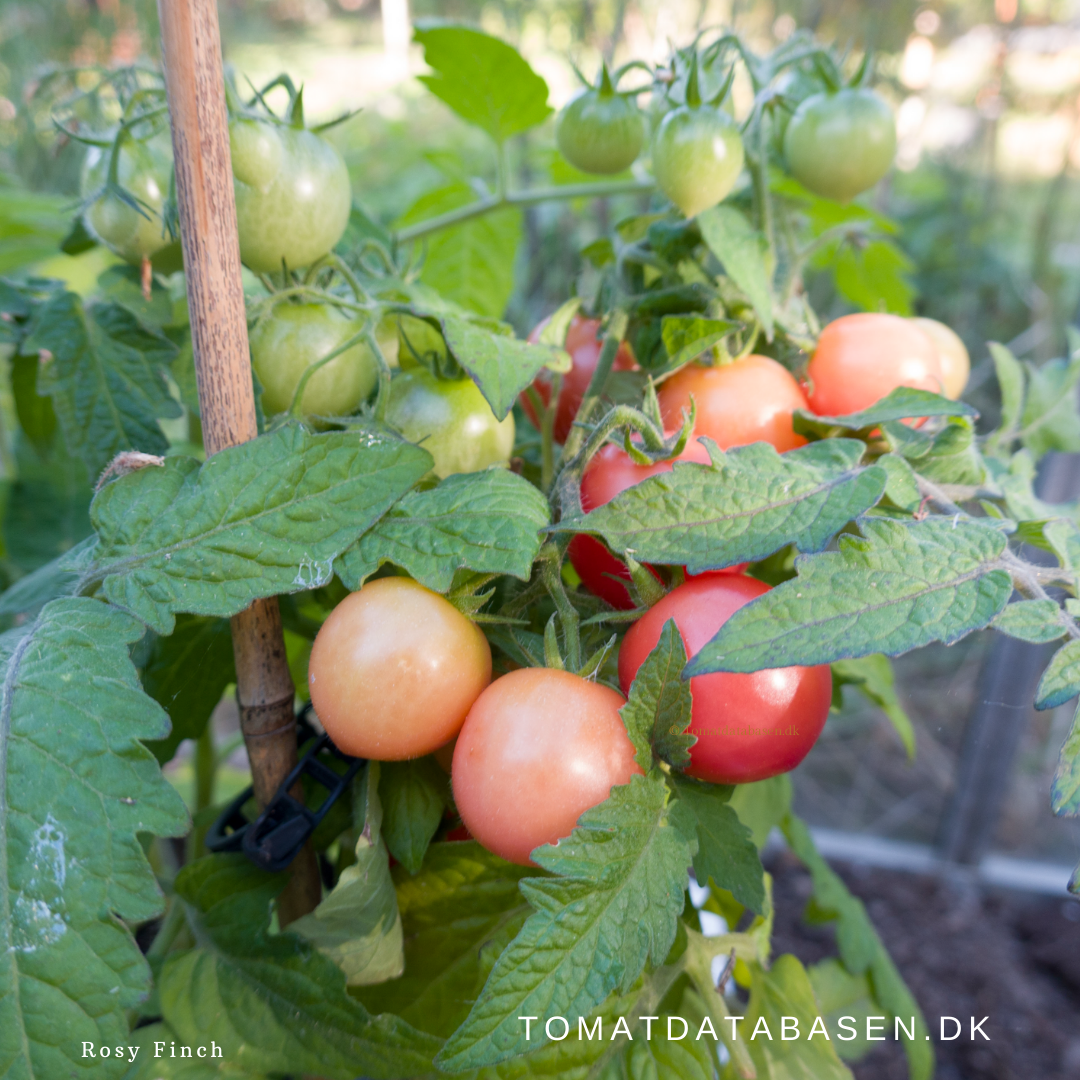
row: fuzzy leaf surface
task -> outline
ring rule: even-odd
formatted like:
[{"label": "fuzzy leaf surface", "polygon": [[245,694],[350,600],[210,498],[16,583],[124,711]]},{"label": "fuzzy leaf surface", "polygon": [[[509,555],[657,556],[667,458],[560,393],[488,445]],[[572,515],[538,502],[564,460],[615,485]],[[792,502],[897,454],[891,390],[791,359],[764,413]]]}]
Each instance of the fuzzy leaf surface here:
[{"label": "fuzzy leaf surface", "polygon": [[115,303],[96,304],[86,308],[75,292],[55,292],[36,313],[34,329],[23,345],[23,352],[49,351],[53,358],[38,371],[38,390],[52,397],[54,409],[70,453],[83,460],[92,476],[101,471],[116,454],[127,449],[160,454],[169,446],[156,418],[175,418],[182,412],[179,405],[169,394],[163,371],[175,356],[175,347],[167,338],[142,326],[129,310]]},{"label": "fuzzy leaf surface", "polygon": [[695,875],[700,884],[705,885],[710,878],[720,887],[731,892],[740,903],[759,914],[763,912],[765,903],[764,872],[750,829],[741,822],[735,810],[728,804],[733,789],[729,786],[702,783],[674,772],[672,778],[678,797],[693,811],[697,824],[698,851],[694,858]]},{"label": "fuzzy leaf surface", "polygon": [[1066,631],[1060,619],[1061,609],[1053,600],[1035,599],[1011,603],[992,621],[992,626],[1001,632],[1018,639],[1034,643],[1044,643],[1059,639],[1065,635]]},{"label": "fuzzy leaf surface", "polygon": [[910,523],[877,518],[863,521],[864,537],[842,536],[838,551],[801,558],[795,563],[799,574],[736,612],[688,665],[686,676],[718,671],[746,672],[793,665],[812,665],[880,653],[893,656],[938,640],[949,645],[971,631],[987,626],[1007,603],[1012,592],[1011,576],[997,565],[1007,539],[999,530],[970,521],[936,518]]},{"label": "fuzzy leaf surface", "polygon": [[502,142],[541,123],[552,112],[547,104],[548,86],[513,47],[499,39],[471,27],[432,20],[418,21],[413,38],[424,48],[424,57],[434,74],[419,76],[428,89],[466,121],[481,128],[496,142]]},{"label": "fuzzy leaf surface", "polygon": [[473,473],[451,475],[431,490],[410,492],[338,559],[336,570],[347,587],[355,590],[386,561],[404,568],[412,578],[436,592],[445,593],[451,586],[455,571],[465,568],[481,573],[509,574],[527,581],[541,542],[539,531],[549,523],[549,505],[537,488],[507,470],[496,468]]},{"label": "fuzzy leaf surface", "polygon": [[268,934],[270,902],[285,880],[256,870],[242,855],[216,855],[188,864],[177,877],[176,887],[197,927],[199,946],[170,956],[163,967],[158,986],[164,1020],[183,1042],[194,1045],[214,1040],[223,1047],[224,1059],[252,1073],[313,1073],[328,1080],[354,1080],[358,1073],[375,1079],[426,1074],[438,1043],[393,1016],[372,1017],[363,1006],[346,992],[344,972],[313,946],[293,933]]},{"label": "fuzzy leaf surface", "polygon": [[437,1058],[442,1070],[456,1071],[492,1065],[541,1044],[526,1042],[519,1015],[537,1015],[542,1026],[550,1016],[561,1015],[573,1024],[605,1000],[613,990],[628,991],[649,960],[660,965],[672,947],[688,881],[688,868],[696,847],[695,822],[686,807],[668,800],[668,787],[659,773],[634,777],[628,785],[616,787],[606,801],[583,814],[571,836],[554,845],[536,849],[533,861],[558,877],[524,879],[520,888],[535,911],[500,957],[464,1024],[451,1036]]},{"label": "fuzzy leaf surface", "polygon": [[91,515],[100,537],[95,575],[103,580],[104,595],[113,603],[137,615],[158,633],[169,634],[178,611],[228,618],[261,597],[313,588],[331,580],[334,560],[430,469],[431,459],[426,451],[398,440],[367,433],[334,432],[316,435],[292,425],[219,453],[202,464],[191,458],[169,457],[163,467],[146,468],[106,485],[93,502]]},{"label": "fuzzy leaf surface", "polygon": [[877,466],[859,467],[864,445],[856,440],[831,439],[780,455],[770,444],[757,443],[723,452],[710,445],[712,465],[677,461],[673,470],[640,482],[583,517],[558,524],[559,530],[599,533],[616,552],[631,552],[639,562],[684,565],[692,574],[763,558],[792,542],[803,552],[820,551],[843,525],[874,505],[883,494],[887,474]]},{"label": "fuzzy leaf surface", "polygon": [[1073,639],[1057,650],[1043,674],[1036,691],[1035,706],[1037,710],[1053,709],[1080,693],[1080,640]]},{"label": "fuzzy leaf surface", "polygon": [[164,710],[143,693],[127,649],[144,631],[132,617],[86,597],[48,603],[32,626],[0,636],[3,681],[0,702],[0,1072],[14,1080],[47,1080],[79,1074],[107,1080],[123,1075],[126,1066],[119,1060],[84,1062],[81,1042],[112,1045],[128,1042],[128,1011],[150,991],[150,969],[122,919],[140,923],[161,910],[161,895],[136,834],[183,835],[189,824],[182,802],[140,740],[158,738],[169,730]]},{"label": "fuzzy leaf surface", "polygon": [[642,663],[630,688],[627,704],[619,711],[636,751],[635,760],[647,772],[654,765],[654,754],[676,767],[685,767],[690,761],[689,750],[697,738],[686,733],[691,721],[692,700],[690,686],[680,678],[686,659],[685,647],[674,620],[670,618],[664,626],[657,644]]},{"label": "fuzzy leaf surface", "polygon": [[793,416],[793,426],[796,431],[811,438],[826,438],[838,431],[857,432],[866,434],[883,423],[916,417],[954,417],[965,416],[974,418],[978,416],[978,411],[964,401],[954,401],[928,391],[907,387],[899,387],[867,409],[849,414],[834,416],[823,416],[804,410],[796,410]]}]

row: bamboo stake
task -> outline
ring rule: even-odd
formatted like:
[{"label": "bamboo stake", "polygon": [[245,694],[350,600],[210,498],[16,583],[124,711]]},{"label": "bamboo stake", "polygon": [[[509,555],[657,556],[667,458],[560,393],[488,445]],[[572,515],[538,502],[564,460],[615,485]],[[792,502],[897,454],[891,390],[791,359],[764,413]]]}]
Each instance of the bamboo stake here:
[{"label": "bamboo stake", "polygon": [[[181,235],[204,442],[208,455],[256,437],[257,432],[240,261],[216,0],[157,0],[174,152]],[[288,668],[278,603],[274,599],[259,601],[232,619],[240,719],[259,805],[264,806],[297,760],[294,710],[294,689]],[[322,893],[314,853],[309,844],[291,866],[291,878],[279,901],[279,920],[283,925],[316,907]]]}]

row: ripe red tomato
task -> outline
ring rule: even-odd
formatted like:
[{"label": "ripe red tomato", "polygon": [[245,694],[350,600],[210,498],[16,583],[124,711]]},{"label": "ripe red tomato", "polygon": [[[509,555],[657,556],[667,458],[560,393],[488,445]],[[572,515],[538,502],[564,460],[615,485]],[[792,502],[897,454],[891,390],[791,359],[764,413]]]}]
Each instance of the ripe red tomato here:
[{"label": "ripe red tomato", "polygon": [[632,775],[643,772],[634,760],[634,750],[618,712],[626,700],[613,689],[564,671],[542,668],[516,670],[494,681],[471,708],[459,736],[453,762],[452,781],[455,803],[467,829],[484,847],[507,860],[527,866],[533,849],[568,836],[582,813],[606,799],[612,787],[628,783]]},{"label": "ripe red tomato", "polygon": [[795,409],[807,407],[807,400],[795,378],[777,361],[759,355],[750,355],[729,364],[705,367],[691,363],[660,385],[658,397],[665,426],[674,429],[681,425],[683,409],[689,410],[691,396],[697,403],[695,434],[713,439],[723,449],[759,441],[770,442],[780,453],[803,445],[806,440],[792,429],[792,414]]},{"label": "ripe red tomato", "polygon": [[334,743],[347,754],[379,760],[402,760],[429,754],[456,736],[471,706],[491,680],[491,652],[483,632],[444,598],[408,578],[393,577],[374,580],[344,599],[332,612],[316,635],[309,663],[309,687],[314,710]]},{"label": "ripe red tomato", "polygon": [[[602,347],[599,320],[576,315],[571,320],[564,345],[573,362],[572,369],[562,376],[554,426],[554,440],[560,444],[565,442],[597,364]],[[629,345],[625,342],[620,346],[613,363],[613,370],[634,370],[637,365]],[[534,380],[533,387],[545,404],[549,403],[551,392],[551,374],[545,370]],[[523,394],[521,398],[522,407],[531,421],[539,428],[540,419],[527,395]],[[530,334],[528,340],[535,343],[551,317],[538,324]]]},{"label": "ripe red tomato", "polygon": [[[708,464],[711,460],[703,444],[692,440],[677,459],[650,465],[639,465],[622,449],[612,444],[605,446],[589,463],[582,480],[581,495],[583,509],[589,511],[605,504],[623,491],[648,478],[671,470],[675,460]],[[619,610],[632,610],[635,604],[626,586],[621,583],[632,581],[627,566],[594,537],[587,534],[578,534],[571,541],[567,552],[570,561],[587,589]],[[747,567],[745,563],[725,569],[724,573],[739,573]]]},{"label": "ripe red tomato", "polygon": [[[806,756],[824,726],[832,698],[831,672],[828,665],[765,670],[749,674],[717,673],[693,677],[690,682],[693,704],[690,732],[699,739],[690,750],[689,776],[716,783],[737,784],[761,780],[793,769]],[[695,578],[673,590],[630,628],[620,648],[619,681],[627,693],[635,675],[659,638],[665,622],[675,619],[689,657],[695,656],[737,609],[770,589],[767,585],[749,577],[716,574]]]},{"label": "ripe red tomato", "polygon": [[895,315],[879,313],[858,313],[841,317],[825,327],[807,370],[809,408],[819,415],[846,415],[869,407],[898,387],[904,386],[942,393],[946,386],[937,347],[925,332],[911,321]]}]

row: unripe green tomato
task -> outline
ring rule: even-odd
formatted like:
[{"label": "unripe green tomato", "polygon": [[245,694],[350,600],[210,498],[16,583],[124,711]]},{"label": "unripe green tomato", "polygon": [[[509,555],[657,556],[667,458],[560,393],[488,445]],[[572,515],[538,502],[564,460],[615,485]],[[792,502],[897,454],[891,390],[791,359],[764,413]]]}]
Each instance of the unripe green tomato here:
[{"label": "unripe green tomato", "polygon": [[615,174],[627,169],[639,155],[645,139],[644,118],[632,100],[615,93],[605,93],[592,89],[581,92],[560,111],[556,120],[556,140],[560,151],[569,163],[584,172],[596,174]]},{"label": "unripe green tomato", "polygon": [[[265,413],[272,414],[288,410],[299,382],[305,370],[341,345],[361,329],[363,324],[332,304],[314,303],[299,304],[286,302],[278,305],[255,325],[250,336],[252,363],[263,389],[262,402]],[[329,362],[313,374],[305,386],[301,406],[304,415],[349,415],[371,394],[378,377],[378,365],[369,346],[361,341]],[[394,327],[388,323],[376,329],[376,337],[384,351],[397,342]]]},{"label": "unripe green tomato", "polygon": [[[120,147],[117,176],[118,184],[138,200],[144,213],[127,204],[111,192],[101,195],[84,211],[84,221],[88,230],[99,242],[130,263],[139,264],[172,242],[164,226],[162,210],[169,189],[172,164],[171,144],[168,133],[164,132],[144,142],[126,139]],[[82,195],[87,196],[103,187],[108,177],[112,149],[91,147],[84,160],[81,181]]]},{"label": "unripe green tomato", "polygon": [[896,149],[895,120],[887,103],[874,92],[866,89],[847,89],[834,93],[817,93],[802,102],[788,125],[784,141],[784,153],[790,173],[813,193],[829,199],[845,201],[874,186],[888,171],[892,164]]},{"label": "unripe green tomato", "polygon": [[437,366],[448,357],[448,351],[444,340],[440,332],[426,320],[409,314],[399,314],[396,318],[398,345],[397,358],[401,368],[407,370],[423,366],[420,358],[435,356]]},{"label": "unripe green tomato", "polygon": [[332,250],[345,231],[351,207],[351,189],[345,161],[331,144],[315,132],[243,117],[230,123],[230,145],[233,168],[241,258],[250,269],[265,272],[308,266]]},{"label": "unripe green tomato", "polygon": [[397,373],[391,384],[387,421],[410,441],[422,445],[434,458],[433,471],[440,479],[455,473],[468,473],[508,462],[514,446],[515,428],[512,412],[499,422],[473,380],[467,377],[455,380],[438,379],[425,368],[419,367]]},{"label": "unripe green tomato", "polygon": [[653,141],[652,158],[653,170],[659,187],[688,218],[720,202],[733,188],[744,163],[744,150],[737,126],[727,114],[709,106],[682,106],[668,113],[658,128]]}]

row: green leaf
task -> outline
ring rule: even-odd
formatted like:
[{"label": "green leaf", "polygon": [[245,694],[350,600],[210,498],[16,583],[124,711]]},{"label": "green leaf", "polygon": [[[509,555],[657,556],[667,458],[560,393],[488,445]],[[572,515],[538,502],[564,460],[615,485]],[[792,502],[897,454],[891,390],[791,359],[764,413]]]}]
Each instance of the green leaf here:
[{"label": "green leaf", "polygon": [[1013,590],[1010,575],[997,564],[1007,539],[999,530],[971,521],[932,517],[917,523],[868,518],[862,525],[864,537],[846,535],[840,538],[839,551],[797,559],[798,575],[736,612],[690,662],[684,677],[716,671],[746,672],[792,665],[812,665],[879,653],[894,656],[937,640],[949,645],[973,630],[987,626],[1006,604]]},{"label": "green leaf", "polygon": [[38,392],[49,395],[70,453],[82,459],[93,476],[102,470],[117,453],[129,449],[160,455],[169,445],[156,420],[181,416],[180,406],[169,394],[163,371],[174,357],[176,349],[168,339],[141,326],[129,310],[114,303],[98,303],[86,309],[75,292],[58,292],[48,299],[36,312],[34,328],[23,347],[26,352],[50,351],[52,358],[38,371]]},{"label": "green leaf", "polygon": [[616,988],[625,993],[641,973],[647,960],[660,965],[672,946],[688,880],[688,867],[696,846],[693,816],[680,802],[668,803],[668,789],[661,773],[633,777],[629,785],[614,788],[608,800],[583,814],[571,837],[533,851],[533,861],[560,877],[524,879],[520,888],[535,910],[517,936],[501,954],[468,1018],[443,1047],[436,1061],[446,1071],[463,1070],[497,1063],[537,1045],[526,1043],[519,1015],[538,1015],[540,1024],[558,1014],[573,1023],[596,1007]]},{"label": "green leaf", "polygon": [[90,536],[81,541],[58,558],[21,578],[10,588],[0,595],[0,615],[8,615],[32,613],[51,600],[70,595],[85,572],[93,563],[96,552],[97,537]]},{"label": "green leaf", "polygon": [[97,295],[103,299],[113,302],[128,310],[143,327],[152,330],[159,330],[172,324],[174,320],[173,302],[169,289],[161,285],[156,279],[152,279],[151,296],[149,300],[143,295],[141,268],[125,264],[117,264],[107,268],[97,279]]},{"label": "green leaf", "polygon": [[438,1042],[389,1015],[374,1017],[346,991],[344,972],[311,945],[293,933],[268,934],[270,902],[283,885],[283,878],[258,871],[240,854],[212,856],[187,865],[176,878],[177,894],[188,904],[199,944],[190,950],[170,955],[163,966],[158,988],[164,1020],[183,1042],[194,1045],[214,1040],[223,1047],[224,1060],[253,1073],[314,1073],[328,1080],[353,1080],[359,1072],[375,1080],[428,1073]]},{"label": "green leaf", "polygon": [[396,1014],[416,1028],[442,1038],[448,1037],[467,1015],[497,957],[522,926],[530,910],[519,892],[518,881],[536,870],[507,863],[472,842],[431,844],[421,871],[414,877],[402,868],[394,870],[405,937],[405,967],[403,976],[381,985],[358,989],[357,996],[372,1011]]},{"label": "green leaf", "polygon": [[382,763],[380,789],[384,809],[383,836],[391,853],[411,874],[419,871],[427,848],[442,819],[447,800],[448,781],[446,775],[431,756],[408,761]]},{"label": "green leaf", "polygon": [[872,924],[861,901],[852,895],[839,877],[828,865],[817,850],[805,824],[789,812],[783,823],[783,831],[791,848],[810,872],[814,890],[812,901],[816,918],[836,921],[836,937],[841,961],[851,975],[868,974],[875,1001],[889,1016],[899,1018],[910,1031],[914,1025],[914,1040],[903,1036],[910,1080],[931,1080],[934,1070],[934,1059],[925,1022],[917,1003],[904,983]]},{"label": "green leaf", "polygon": [[650,478],[630,488],[582,518],[560,522],[559,530],[599,533],[616,552],[631,552],[639,562],[685,565],[690,573],[761,559],[792,542],[802,551],[819,551],[843,525],[875,504],[884,490],[886,473],[875,466],[859,467],[864,445],[856,440],[831,439],[782,454],[763,441],[724,452],[708,442],[713,465],[677,462],[672,471]]},{"label": "green leaf", "polygon": [[380,834],[382,814],[378,793],[380,764],[371,761],[362,781],[355,784],[354,805],[363,807],[363,827],[355,846],[356,861],[343,871],[336,885],[314,911],[291,923],[289,929],[314,945],[344,972],[348,986],[372,985],[399,977],[404,970],[403,933],[386,848]]},{"label": "green leaf", "polygon": [[912,301],[917,293],[908,276],[917,268],[910,258],[891,240],[875,239],[863,245],[844,244],[838,251],[834,265],[836,287],[842,295],[865,311],[885,311],[904,316],[913,315]]},{"label": "green leaf", "polygon": [[657,643],[640,667],[630,688],[627,704],[620,709],[620,714],[636,751],[635,760],[647,773],[654,765],[654,754],[676,767],[684,767],[690,763],[689,749],[698,740],[687,733],[692,717],[691,687],[679,677],[686,662],[685,646],[674,620],[670,618],[664,625]]},{"label": "green leaf", "polygon": [[1059,639],[1067,633],[1062,621],[1061,608],[1051,599],[1044,600],[1025,600],[1012,603],[1005,607],[991,624],[994,628],[1012,637],[1035,643],[1043,643]]},{"label": "green leaf", "polygon": [[730,206],[718,205],[699,213],[697,220],[705,243],[723,266],[726,273],[751,302],[769,340],[773,333],[773,319],[771,289],[771,272],[767,266],[765,240],[751,225],[742,213]]},{"label": "green leaf", "polygon": [[1080,529],[1075,522],[1067,519],[1057,518],[1046,523],[1042,529],[1043,536],[1064,568],[1074,573],[1080,570]]},{"label": "green leaf", "polygon": [[1018,429],[1024,403],[1025,380],[1023,367],[1006,347],[996,342],[990,342],[988,346],[994,365],[1000,390],[1002,406],[999,434],[1004,433],[1010,435]]},{"label": "green leaf", "polygon": [[1038,711],[1055,708],[1080,693],[1080,640],[1072,639],[1055,653],[1040,680],[1036,693],[1034,706]]},{"label": "green leaf", "polygon": [[976,445],[974,426],[969,417],[950,418],[942,429],[931,437],[897,422],[889,422],[883,425],[884,432],[891,447],[909,461],[918,473],[937,483],[979,485],[986,480],[987,470]]},{"label": "green leaf", "polygon": [[199,739],[228,685],[236,680],[230,625],[227,620],[180,614],[176,620],[173,633],[167,637],[156,636],[147,662],[143,665],[142,680],[145,691],[165,709],[172,721],[172,729],[167,738],[147,744],[161,764],[171,760],[183,739]]},{"label": "green leaf", "polygon": [[37,378],[41,364],[38,356],[15,354],[11,360],[11,387],[20,428],[40,456],[47,457],[53,446],[57,422],[52,400],[48,395],[39,394],[37,390]]},{"label": "green leaf", "polygon": [[1075,715],[1071,729],[1061,749],[1051,791],[1051,804],[1053,812],[1058,816],[1075,817],[1080,816],[1080,708]]},{"label": "green leaf", "polygon": [[911,721],[904,710],[896,693],[892,666],[888,658],[879,654],[875,654],[856,659],[843,659],[832,663],[832,669],[835,685],[853,685],[871,701],[883,710],[900,738],[910,760],[914,759],[916,751],[915,735]]},{"label": "green leaf", "polygon": [[547,106],[548,86],[514,48],[499,39],[471,27],[433,20],[419,20],[413,38],[424,47],[424,59],[434,73],[418,77],[428,89],[466,121],[481,128],[495,141],[500,143],[543,122],[552,110]]},{"label": "green leaf", "polygon": [[673,315],[662,318],[662,339],[668,357],[670,369],[681,366],[694,360],[711,349],[739,324],[733,321],[706,318],[699,316],[689,316]]},{"label": "green leaf", "polygon": [[[630,1017],[629,1022],[635,1034],[623,1053],[623,1071],[613,1071],[612,1076],[632,1080],[713,1080],[715,1073],[715,1046],[707,1032],[699,1041],[695,1037],[705,1015],[700,999],[693,991],[687,990],[675,1007],[656,1010],[661,1014],[653,1021],[651,1038],[645,1038],[640,1022]],[[681,1040],[678,1035],[685,1030],[686,1034]],[[673,1038],[668,1038],[669,1025]]]},{"label": "green leaf", "polygon": [[[514,208],[503,208],[431,234],[424,239],[426,254],[420,276],[421,283],[462,308],[490,317],[501,317],[513,292],[516,256],[522,233],[522,212]],[[399,227],[416,224],[475,202],[478,197],[474,189],[463,181],[456,181],[422,195],[397,223]]]},{"label": "green leaf", "polygon": [[461,317],[449,315],[442,317],[441,322],[446,343],[457,361],[474,380],[499,420],[505,417],[522,391],[531,384],[541,369],[549,363],[556,351],[549,347],[531,343],[491,331]]},{"label": "green leaf", "polygon": [[742,904],[758,914],[763,913],[765,904],[764,873],[750,829],[740,821],[738,814],[729,804],[733,789],[722,785],[704,784],[677,773],[672,773],[672,780],[679,798],[693,811],[697,824],[698,850],[693,863],[698,882],[703,886],[711,879],[719,887],[727,890]]},{"label": "green leaf", "polygon": [[313,588],[330,581],[334,560],[430,469],[431,457],[422,449],[389,437],[345,431],[315,434],[290,424],[258,439],[221,451],[202,464],[191,458],[169,457],[163,466],[144,469],[107,484],[94,500],[91,513],[101,539],[95,575],[103,580],[103,592],[110,601],[138,616],[158,633],[170,633],[175,612],[230,617],[261,597]]},{"label": "green leaf", "polygon": [[917,510],[921,503],[922,498],[914,471],[909,463],[901,455],[890,452],[879,457],[876,464],[885,469],[888,478],[885,489],[885,497],[896,506],[910,512]]},{"label": "green leaf", "polygon": [[842,432],[849,432],[868,437],[874,429],[887,422],[917,417],[958,416],[978,417],[977,411],[965,402],[952,400],[928,391],[907,387],[898,387],[874,405],[858,412],[839,416],[821,416],[805,410],[796,410],[793,416],[793,426],[796,431],[811,438],[828,438]]},{"label": "green leaf", "polygon": [[790,777],[785,773],[769,779],[737,786],[730,800],[730,805],[736,812],[741,822],[751,830],[752,838],[759,851],[764,848],[773,829],[778,827],[790,810],[793,795]]},{"label": "green leaf", "polygon": [[[174,1043],[177,1053],[184,1044],[175,1031],[163,1023],[154,1023],[135,1029],[127,1039],[128,1045],[138,1047],[136,1061],[123,1076],[123,1080],[268,1080],[265,1073],[256,1074],[243,1069],[221,1057],[211,1057],[212,1047],[207,1047],[207,1055],[201,1059],[196,1056],[198,1046],[207,1046],[201,1042],[192,1047],[193,1054],[190,1058],[172,1056]],[[164,1047],[155,1047],[155,1042],[164,1043]],[[161,1055],[156,1059],[155,1050]]]},{"label": "green leaf", "polygon": [[1080,354],[1076,354],[1069,360],[1055,359],[1038,366],[1027,364],[1027,393],[1021,418],[1021,441],[1037,460],[1049,451],[1080,452],[1080,417],[1077,412],[1075,388],[1080,376]]},{"label": "green leaf", "polygon": [[341,556],[334,568],[347,588],[355,590],[385,562],[394,563],[430,589],[444,594],[451,586],[455,571],[465,568],[480,573],[509,574],[527,581],[541,542],[539,531],[550,522],[549,504],[537,488],[507,470],[496,468],[474,473],[451,475],[431,490],[410,492],[352,547]]},{"label": "green leaf", "polygon": [[[822,1022],[813,1038],[808,1038],[820,1013],[811,983],[806,971],[796,957],[787,953],[777,958],[768,971],[755,964],[751,966],[750,999],[745,1018],[739,1024],[740,1038],[746,1041],[759,1077],[776,1077],[785,1080],[851,1080],[851,1074],[838,1057],[832,1041],[821,1033]],[[785,1018],[788,1025],[788,1040],[783,1040]]]},{"label": "green leaf", "polygon": [[[866,1034],[868,1017],[879,1016],[873,1001],[869,980],[865,974],[851,975],[836,958],[829,958],[810,967],[807,971],[826,1026],[833,1040],[838,1056],[845,1061],[858,1061],[872,1049]],[[858,1035],[852,1040],[849,1034],[838,1028],[839,1018],[853,1017]],[[838,1038],[838,1033],[846,1035],[843,1040]]]},{"label": "green leaf", "polygon": [[[136,834],[183,835],[189,824],[182,802],[140,740],[165,735],[168,718],[142,691],[127,648],[144,633],[135,619],[90,598],[56,600],[45,607],[35,623],[0,637],[0,659],[4,672],[0,703],[0,946],[0,1057],[7,1076],[43,1080],[85,1072],[81,1042],[114,1045],[127,1042],[127,1010],[136,1006],[150,991],[150,971],[126,925],[152,919],[161,909],[161,895]],[[95,1067],[94,1077],[121,1077],[126,1066],[117,1060]]]}]

